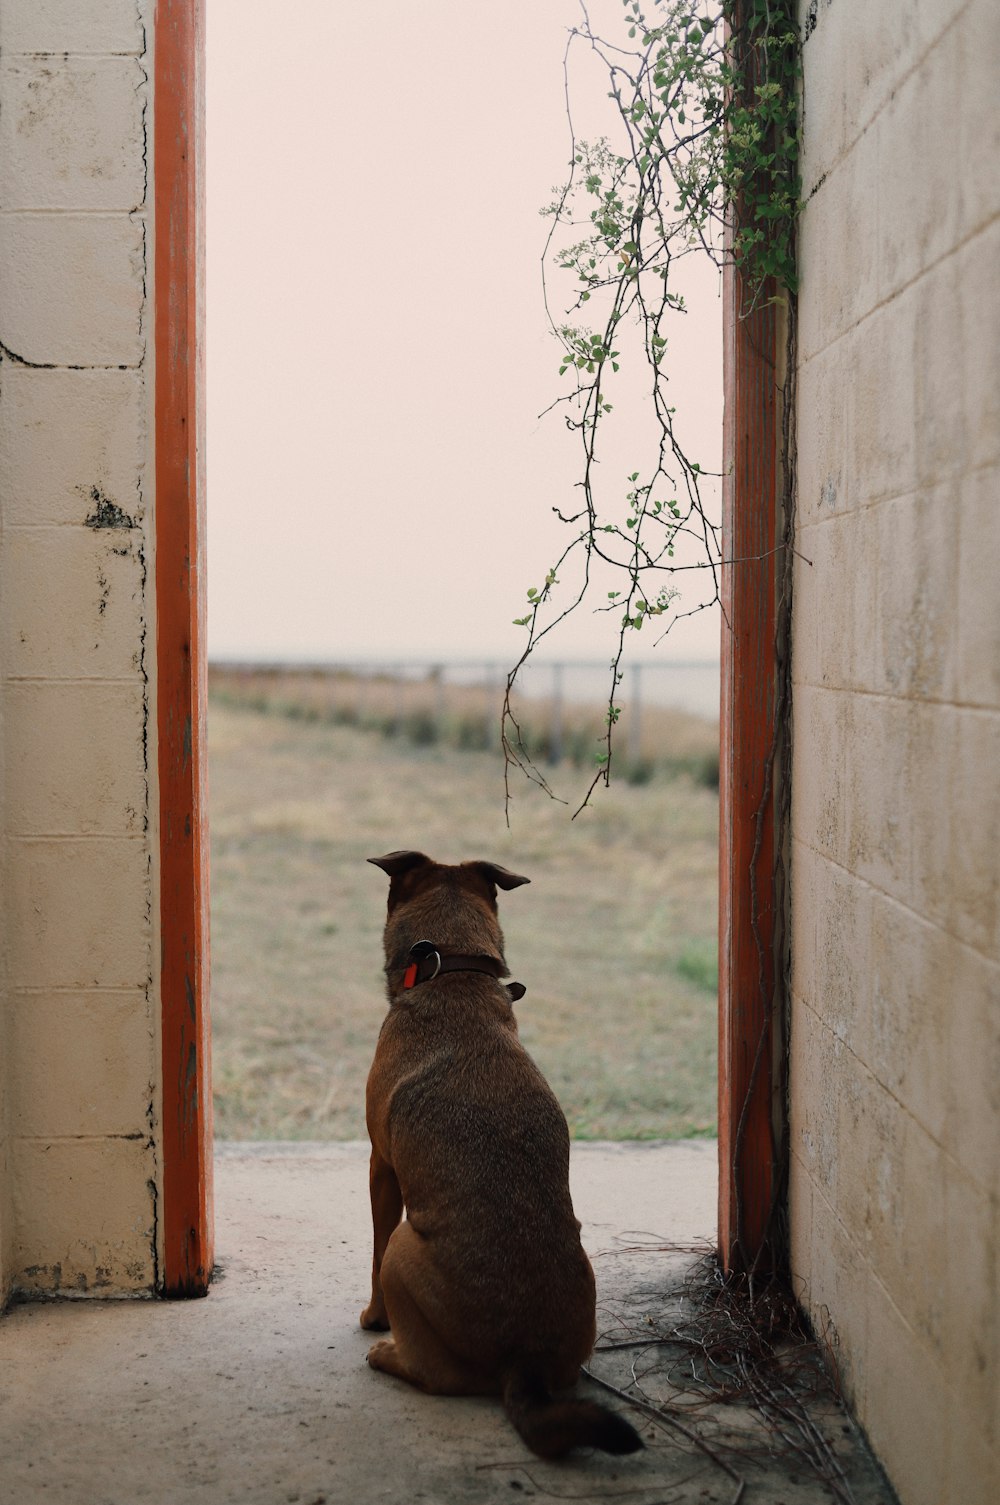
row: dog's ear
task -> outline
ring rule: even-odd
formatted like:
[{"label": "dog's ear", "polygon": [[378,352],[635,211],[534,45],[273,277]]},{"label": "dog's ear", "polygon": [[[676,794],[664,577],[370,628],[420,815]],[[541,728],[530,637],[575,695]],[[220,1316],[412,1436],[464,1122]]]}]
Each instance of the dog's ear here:
[{"label": "dog's ear", "polygon": [[423,853],[414,851],[398,851],[367,860],[387,873],[390,879],[388,899],[388,912],[390,916],[397,906],[413,896],[420,881],[420,875],[424,870],[435,868],[432,860]]},{"label": "dog's ear", "polygon": [[506,890],[511,890],[519,886],[529,883],[531,880],[525,876],[515,874],[500,865],[486,861],[477,861],[468,865],[475,868],[491,883],[497,887]]},{"label": "dog's ear", "polygon": [[383,856],[366,859],[367,861],[383,870],[390,878],[396,878],[419,866],[431,863],[431,859],[421,852],[413,851],[394,851]]}]

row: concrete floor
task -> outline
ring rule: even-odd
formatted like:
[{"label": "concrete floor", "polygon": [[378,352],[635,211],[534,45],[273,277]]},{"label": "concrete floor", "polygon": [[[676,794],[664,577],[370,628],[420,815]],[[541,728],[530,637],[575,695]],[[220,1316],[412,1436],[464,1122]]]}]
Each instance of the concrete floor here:
[{"label": "concrete floor", "polygon": [[[526,1452],[495,1401],[427,1397],[365,1366],[369,1338],[356,1324],[371,1278],[366,1144],[220,1146],[216,1167],[218,1279],[205,1302],[76,1302],[18,1305],[0,1323],[0,1505],[140,1505],[332,1505],[336,1502],[415,1502],[481,1505],[530,1497],[656,1505],[678,1502],[727,1505],[739,1498],[738,1481],[676,1432],[630,1411],[647,1440],[646,1452],[623,1460],[581,1455],[559,1465],[541,1463]],[[573,1195],[598,1277],[599,1329],[611,1335],[637,1330],[690,1260],[654,1247],[710,1239],[715,1220],[715,1145],[706,1141],[651,1146],[578,1144],[573,1153]],[[746,1481],[742,1505],[806,1505],[835,1498],[806,1471],[782,1458],[735,1468]],[[840,1416],[832,1416],[839,1454],[859,1505],[881,1505],[893,1498]],[[620,1386],[630,1384],[634,1349],[596,1355],[594,1370]],[[747,1434],[760,1424],[749,1415],[734,1420]]]}]

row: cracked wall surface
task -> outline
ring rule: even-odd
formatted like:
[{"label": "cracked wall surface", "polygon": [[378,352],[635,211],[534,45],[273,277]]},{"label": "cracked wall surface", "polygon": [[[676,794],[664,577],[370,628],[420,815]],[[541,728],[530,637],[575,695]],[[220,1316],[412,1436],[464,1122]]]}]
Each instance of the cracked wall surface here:
[{"label": "cracked wall surface", "polygon": [[1000,708],[1000,120],[996,108],[1000,30],[991,0],[911,0],[881,7],[862,0],[815,0],[799,9],[804,28],[804,170],[797,418],[799,499],[793,618],[791,1221],[794,1277],[818,1329],[828,1335],[851,1399],[905,1505],[983,1505],[1000,1499],[1000,1292],[997,1257],[1000,1223]]},{"label": "cracked wall surface", "polygon": [[116,1294],[150,1291],[156,1284],[158,1007],[154,977],[155,794],[152,629],[151,241],[148,234],[151,0],[0,0],[0,787],[3,811],[0,865],[3,942],[0,1008],[0,1304],[9,1293]]}]

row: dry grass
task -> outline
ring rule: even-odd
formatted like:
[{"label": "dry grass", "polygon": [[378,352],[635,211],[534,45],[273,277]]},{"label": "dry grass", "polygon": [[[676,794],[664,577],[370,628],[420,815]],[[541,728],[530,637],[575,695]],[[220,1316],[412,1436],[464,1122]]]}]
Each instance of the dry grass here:
[{"label": "dry grass", "polygon": [[529,993],[517,1008],[523,1040],[553,1083],[576,1137],[639,1138],[710,1132],[715,1120],[716,795],[687,775],[657,776],[637,788],[618,783],[572,824],[565,809],[525,785],[515,804],[509,832],[503,820],[501,765],[496,753],[458,751],[437,742],[422,746],[352,727],[212,702],[210,717],[213,911],[213,996],[217,1134],[225,1138],[362,1138],[364,1083],[384,1009],[380,939],[386,883],[364,858],[394,848],[418,847],[445,861],[487,856],[532,876],[532,886],[501,898],[508,959]]},{"label": "dry grass", "polygon": [[[401,737],[421,747],[441,743],[469,752],[499,748],[501,693],[499,684],[460,685],[447,682],[435,671],[417,678],[401,678],[385,673],[358,674],[347,670],[329,671],[283,667],[254,669],[212,666],[211,688],[217,703],[248,706],[302,720],[352,726]],[[657,773],[687,773],[710,788],[718,788],[719,765],[717,725],[687,712],[645,705],[638,739],[628,725],[618,732],[614,757],[615,776],[630,783],[644,783]],[[605,707],[565,703],[555,719],[551,700],[515,698],[514,706],[526,754],[542,763],[554,757],[593,773],[595,754],[602,749]]]}]

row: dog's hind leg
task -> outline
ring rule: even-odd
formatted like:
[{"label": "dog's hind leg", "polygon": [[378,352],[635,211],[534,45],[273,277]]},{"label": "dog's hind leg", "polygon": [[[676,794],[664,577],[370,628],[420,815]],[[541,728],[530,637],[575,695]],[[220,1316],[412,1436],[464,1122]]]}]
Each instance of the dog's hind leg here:
[{"label": "dog's hind leg", "polygon": [[382,1261],[381,1282],[393,1337],[374,1344],[367,1356],[370,1366],[393,1375],[433,1394],[478,1395],[499,1393],[499,1382],[485,1375],[452,1351],[420,1306],[414,1293],[427,1285],[424,1268],[427,1257],[421,1238],[408,1223],[403,1223],[394,1232]]}]

